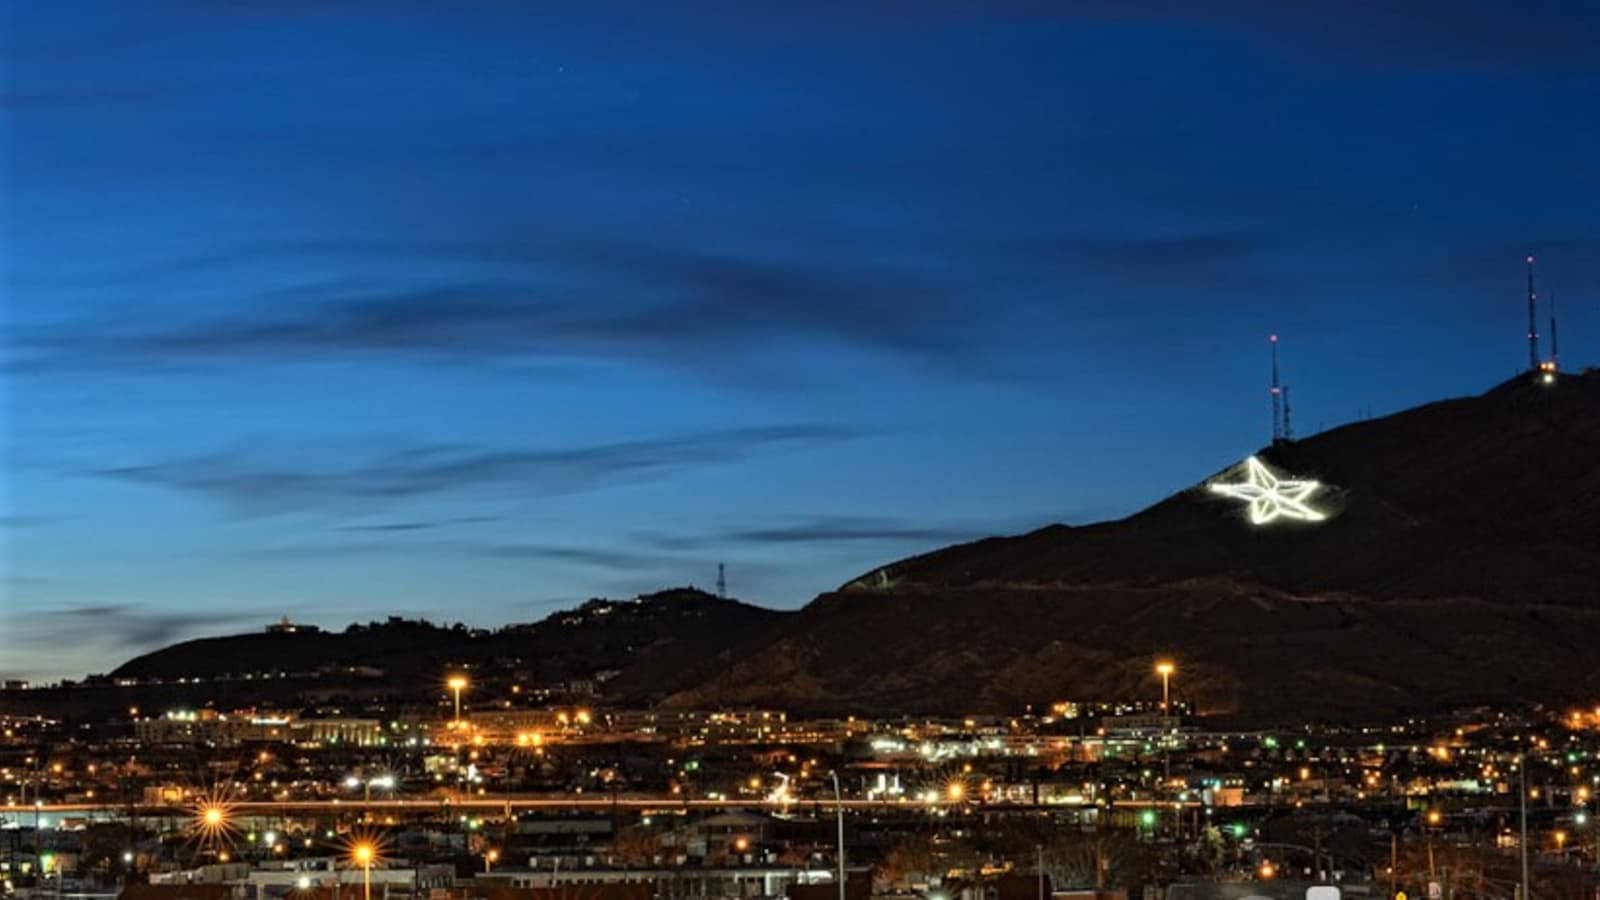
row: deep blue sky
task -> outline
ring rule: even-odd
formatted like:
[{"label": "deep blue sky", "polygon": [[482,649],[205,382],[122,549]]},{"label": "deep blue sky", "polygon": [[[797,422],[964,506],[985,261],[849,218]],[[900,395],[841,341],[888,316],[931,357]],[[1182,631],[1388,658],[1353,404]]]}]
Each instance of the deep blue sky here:
[{"label": "deep blue sky", "polygon": [[1531,251],[1562,306],[1563,362],[1578,367],[1600,358],[1600,9],[1592,2],[1301,2],[775,3],[582,0],[572,3],[154,0],[149,3],[0,0],[7,433],[2,671],[46,678],[107,670],[135,650],[187,636],[256,627],[282,614],[331,626],[397,613],[486,625],[532,619],[580,598],[713,581],[720,560],[738,597],[789,608],[879,563],[970,536],[1126,514],[1241,457],[1266,439],[1265,335],[1279,330],[1301,432],[1490,386],[1524,363],[1521,258]]}]

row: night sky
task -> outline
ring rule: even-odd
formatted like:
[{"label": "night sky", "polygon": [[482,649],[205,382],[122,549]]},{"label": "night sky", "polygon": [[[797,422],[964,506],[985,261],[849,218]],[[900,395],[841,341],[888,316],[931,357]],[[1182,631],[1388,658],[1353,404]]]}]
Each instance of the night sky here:
[{"label": "night sky", "polygon": [[1589,1],[1353,3],[1336,0],[1025,2],[784,3],[586,0],[566,4],[173,0],[92,3],[0,0],[0,254],[4,254],[5,547],[0,672],[46,679],[108,670],[136,651],[185,637],[256,629],[281,615],[334,627],[395,614],[487,625],[529,620],[586,597],[713,582],[722,560],[735,596],[790,608],[880,563],[966,538],[1125,515],[1238,459],[1267,440],[1266,335],[1278,330],[1300,433],[1492,386],[1525,364],[1524,255],[1560,303],[1563,365],[1600,362],[1600,8]]}]

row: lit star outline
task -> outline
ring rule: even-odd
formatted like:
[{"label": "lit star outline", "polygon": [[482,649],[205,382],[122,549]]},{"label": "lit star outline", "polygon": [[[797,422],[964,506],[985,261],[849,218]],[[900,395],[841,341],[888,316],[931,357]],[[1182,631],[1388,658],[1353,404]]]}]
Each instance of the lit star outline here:
[{"label": "lit star outline", "polygon": [[1321,487],[1320,481],[1305,479],[1282,479],[1277,476],[1254,456],[1246,458],[1247,476],[1245,481],[1233,483],[1214,482],[1208,485],[1210,492],[1247,501],[1250,520],[1255,525],[1267,524],[1281,518],[1313,522],[1325,520],[1326,514],[1307,505],[1308,498]]}]

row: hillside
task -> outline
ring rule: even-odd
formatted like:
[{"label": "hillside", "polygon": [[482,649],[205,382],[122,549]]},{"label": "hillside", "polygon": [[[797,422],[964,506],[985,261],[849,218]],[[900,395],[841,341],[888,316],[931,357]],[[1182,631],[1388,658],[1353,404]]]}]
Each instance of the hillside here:
[{"label": "hillside", "polygon": [[705,655],[722,649],[724,641],[739,640],[784,614],[689,589],[675,589],[624,601],[594,599],[575,609],[557,612],[538,622],[485,631],[399,619],[350,627],[340,632],[301,630],[290,633],[267,632],[183,641],[128,661],[111,673],[113,677],[149,679],[207,678],[267,673],[290,674],[332,673],[353,668],[378,672],[395,685],[420,681],[432,686],[448,667],[464,665],[548,684],[626,668],[651,653]]},{"label": "hillside", "polygon": [[1357,718],[1483,702],[1592,700],[1600,691],[1590,649],[1600,642],[1600,373],[1590,372],[1544,386],[1518,378],[1477,397],[1440,402],[1265,449],[1257,455],[1280,477],[1321,481],[1306,502],[1326,519],[1251,524],[1243,501],[1208,490],[1208,483],[1245,481],[1243,461],[1126,519],[1082,527],[1053,526],[1016,537],[988,539],[885,565],[822,597],[770,632],[725,654],[715,675],[677,682],[662,693],[672,705],[758,704],[817,710],[963,712],[1011,710],[1052,700],[1150,696],[1153,657],[1168,653],[1180,661],[1179,691],[1212,711],[1263,717]]}]

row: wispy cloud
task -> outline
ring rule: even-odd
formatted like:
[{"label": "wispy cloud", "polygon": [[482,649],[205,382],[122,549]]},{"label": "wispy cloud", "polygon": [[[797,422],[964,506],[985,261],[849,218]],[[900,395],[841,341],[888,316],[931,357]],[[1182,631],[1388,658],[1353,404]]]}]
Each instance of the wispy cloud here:
[{"label": "wispy cloud", "polygon": [[1512,6],[1493,0],[1410,0],[1406,2],[1353,4],[1339,0],[1300,0],[1291,4],[1266,0],[1222,0],[1213,3],[1190,0],[1075,0],[1052,5],[1057,13],[1070,16],[1089,15],[1107,19],[1199,24],[1251,35],[1306,54],[1367,66],[1410,66],[1448,64],[1482,66],[1562,63],[1593,66],[1598,60],[1592,49],[1600,40],[1600,23],[1591,16],[1575,15],[1576,8],[1562,0],[1539,0]]},{"label": "wispy cloud", "polygon": [[737,462],[762,453],[824,446],[863,437],[865,431],[847,426],[806,424],[736,429],[554,449],[488,449],[425,445],[392,451],[344,465],[287,462],[247,450],[99,469],[91,474],[131,483],[162,487],[198,495],[220,503],[238,514],[255,515],[301,510],[356,509],[444,493],[468,493],[492,487],[535,496],[573,493],[663,476],[685,469]]},{"label": "wispy cloud", "polygon": [[500,520],[498,516],[465,516],[430,520],[398,521],[341,526],[339,530],[359,532],[402,533],[437,530],[457,526],[489,523]]},{"label": "wispy cloud", "polygon": [[[1086,232],[999,238],[953,234],[930,239],[919,253],[941,260],[936,267],[893,263],[854,263],[611,242],[561,240],[535,236],[470,240],[306,240],[245,247],[98,277],[129,290],[180,290],[184,279],[305,259],[341,261],[366,274],[361,280],[259,292],[228,315],[202,318],[147,313],[138,321],[96,317],[20,330],[10,355],[14,369],[34,372],[114,370],[167,372],[266,364],[374,360],[402,363],[517,364],[592,361],[653,365],[740,386],[821,375],[770,361],[831,346],[898,361],[959,378],[1004,379],[1026,370],[1032,355],[1053,346],[1044,333],[1067,328],[1082,300],[1070,292],[1033,311],[989,302],[996,293],[1047,282],[1104,282],[1190,289],[1198,282],[1264,284],[1272,255],[1285,240],[1247,231],[1205,230],[1155,235]],[[425,284],[411,267],[421,260],[469,274],[469,279]],[[1008,317],[1021,314],[1032,324],[1024,330]]]},{"label": "wispy cloud", "polygon": [[[811,35],[869,28],[895,34],[924,27],[963,27],[996,20],[1050,23],[1090,18],[1208,25],[1259,36],[1310,52],[1333,53],[1367,63],[1417,64],[1475,54],[1479,63],[1524,63],[1554,59],[1593,63],[1592,49],[1600,40],[1593,22],[1579,13],[1580,5],[1558,0],[1534,0],[1513,6],[1488,0],[1408,0],[1402,3],[1352,4],[1338,0],[1301,0],[1292,4],[1258,0],[1014,0],[997,4],[975,4],[961,0],[922,0],[916,3],[870,0],[842,7],[808,3],[743,3],[732,0],[689,0],[666,7],[638,0],[598,0],[562,11],[564,20],[612,27],[621,19],[669,32],[692,20],[699,28],[750,34]],[[226,27],[259,18],[325,19],[333,12],[377,20],[402,14],[413,20],[430,12],[429,4],[402,2],[326,4],[300,0],[237,0],[225,3],[177,3],[157,5],[160,15],[148,16],[141,31],[147,41],[176,27]],[[541,4],[484,2],[474,5],[475,16],[451,20],[454,26],[505,30],[544,22]]]},{"label": "wispy cloud", "polygon": [[126,645],[146,645],[179,640],[203,627],[214,624],[215,616],[210,610],[189,612],[159,611],[128,604],[98,604],[43,611],[36,615],[55,629],[40,628],[58,634],[80,635],[90,628],[101,634],[114,636]]},{"label": "wispy cloud", "polygon": [[[750,363],[754,347],[802,349],[820,343],[877,352],[931,366],[968,370],[980,368],[985,336],[980,298],[945,275],[892,265],[870,265],[616,244],[518,245],[512,242],[447,242],[388,245],[359,242],[308,243],[267,249],[265,253],[349,255],[361,258],[415,259],[419,252],[462,261],[477,277],[443,283],[420,283],[417,274],[382,276],[390,287],[353,290],[345,285],[309,286],[243,303],[239,312],[216,318],[173,318],[156,325],[85,319],[19,334],[13,360],[21,368],[42,371],[113,367],[152,370],[359,357],[414,361],[459,361],[613,359],[662,365],[713,374]],[[145,274],[154,278],[245,263],[249,253],[184,260]]]},{"label": "wispy cloud", "polygon": [[940,543],[964,540],[987,533],[990,529],[980,525],[960,525],[940,524],[876,517],[840,516],[821,516],[773,525],[730,529],[690,540],[705,544],[773,545],[894,542],[905,543]]},{"label": "wispy cloud", "polygon": [[620,573],[650,572],[681,568],[684,561],[674,557],[636,552],[620,549],[544,544],[508,544],[484,546],[475,550],[483,555],[505,559],[518,559],[573,564]]}]

